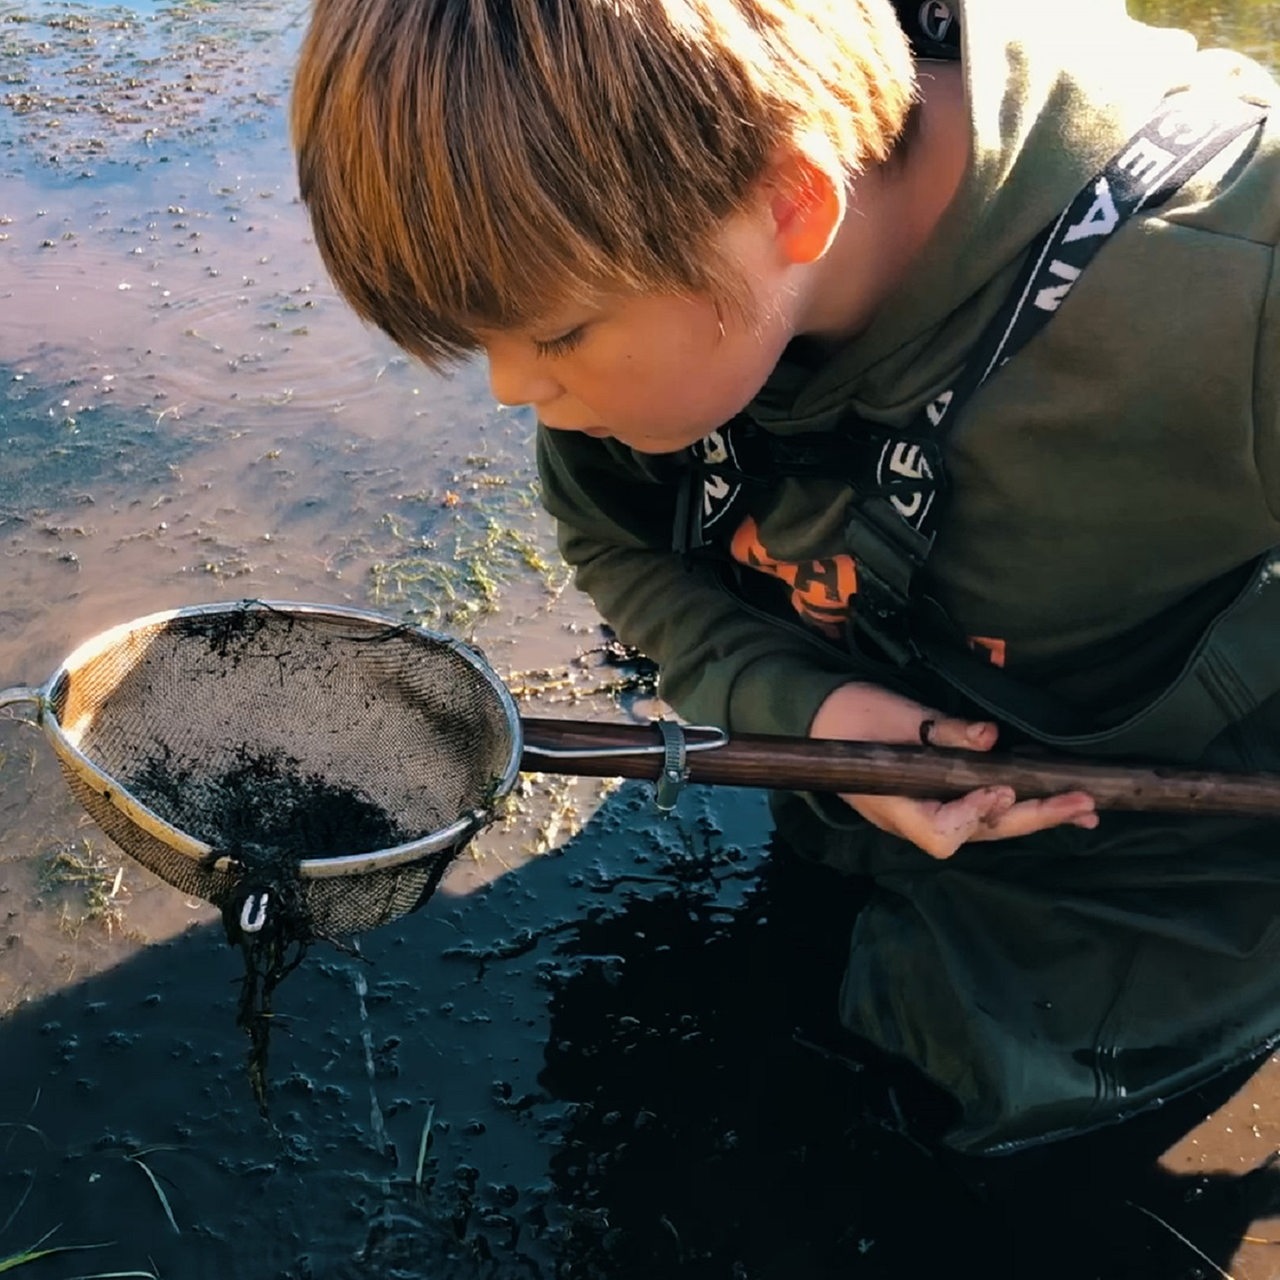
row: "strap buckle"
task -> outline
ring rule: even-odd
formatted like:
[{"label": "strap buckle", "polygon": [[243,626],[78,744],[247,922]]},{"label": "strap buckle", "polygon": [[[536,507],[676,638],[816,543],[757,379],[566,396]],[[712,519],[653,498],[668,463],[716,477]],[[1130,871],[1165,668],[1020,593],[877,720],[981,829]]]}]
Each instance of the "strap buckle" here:
[{"label": "strap buckle", "polygon": [[660,719],[655,722],[663,741],[663,760],[660,773],[655,785],[655,805],[664,814],[669,814],[674,808],[689,776],[687,761],[687,746],[684,730],[680,724],[666,719]]},{"label": "strap buckle", "polygon": [[911,528],[883,497],[871,496],[854,500],[845,530],[845,542],[856,564],[857,588],[850,617],[851,632],[865,635],[895,664],[901,667],[921,656],[911,633],[908,614],[914,576],[926,561],[935,538]]}]

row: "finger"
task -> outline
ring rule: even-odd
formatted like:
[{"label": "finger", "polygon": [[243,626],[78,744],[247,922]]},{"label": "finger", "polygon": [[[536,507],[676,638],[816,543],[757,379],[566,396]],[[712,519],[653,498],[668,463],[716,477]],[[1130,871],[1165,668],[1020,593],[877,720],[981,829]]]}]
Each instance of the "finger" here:
[{"label": "finger", "polygon": [[1098,827],[1099,819],[1093,798],[1084,792],[1071,792],[1050,797],[1018,802],[998,815],[995,820],[976,830],[970,838],[975,841],[983,841],[1016,838],[1063,825],[1073,825],[1087,830]]},{"label": "finger", "polygon": [[993,749],[998,737],[998,727],[993,722],[968,720],[951,717],[937,717],[925,722],[929,728],[920,734],[922,741],[927,740],[926,746],[986,751]]},{"label": "finger", "polygon": [[949,802],[880,796],[845,796],[846,800],[865,818],[880,828],[911,842],[936,859],[949,857],[978,832],[995,830],[1002,816],[1015,803],[1016,797],[1012,789],[1003,785],[978,789]]},{"label": "finger", "polygon": [[935,856],[950,856],[962,845],[981,833],[997,830],[1005,815],[1017,803],[1013,789],[1006,786],[991,786],[976,790],[954,800],[940,804],[932,816],[932,827],[937,847],[945,850],[944,854],[928,850]]}]

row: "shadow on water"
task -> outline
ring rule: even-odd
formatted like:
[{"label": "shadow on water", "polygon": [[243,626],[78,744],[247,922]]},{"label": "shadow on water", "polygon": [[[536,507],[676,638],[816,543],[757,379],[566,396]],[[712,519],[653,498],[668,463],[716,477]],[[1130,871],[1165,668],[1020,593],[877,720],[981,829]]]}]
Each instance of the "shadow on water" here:
[{"label": "shadow on water", "polygon": [[691,789],[675,822],[654,819],[645,787],[618,790],[564,849],[465,895],[452,878],[424,911],[361,938],[362,958],[318,946],[278,993],[270,1067],[272,1124],[258,1118],[244,1073],[244,1047],[232,1026],[237,959],[207,926],[144,949],[114,970],[16,1010],[6,1019],[0,1074],[0,1259],[58,1227],[49,1243],[104,1246],[41,1264],[52,1277],[151,1268],[160,1276],[354,1280],[376,1277],[685,1277],[910,1277],[944,1273],[1140,1280],[1261,1279],[1236,1257],[1254,1222],[1280,1210],[1280,1174],[1256,1158],[1237,1175],[1171,1172],[1158,1157],[1248,1081],[1249,1070],[1152,1115],[1066,1146],[990,1161],[942,1156],[919,1137],[942,1116],[939,1101],[901,1072],[840,1052],[829,1020],[857,887],[759,845],[767,823],[759,796]]},{"label": "shadow on water", "polygon": [[561,1196],[578,1209],[562,1274],[573,1278],[622,1277],[907,1277],[940,1274],[1109,1278],[1208,1276],[1230,1266],[1251,1221],[1280,1211],[1280,1175],[1267,1164],[1242,1177],[1180,1176],[1161,1168],[1158,1157],[1247,1082],[1257,1063],[1155,1115],[1068,1144],[1011,1157],[961,1159],[927,1143],[947,1114],[946,1102],[904,1071],[841,1043],[830,1019],[851,918],[861,897],[857,887],[775,851],[741,909],[726,917],[681,895],[633,906],[623,916],[580,926],[573,946],[608,959],[555,993],[544,1086],[579,1105],[566,1147],[552,1161]]}]

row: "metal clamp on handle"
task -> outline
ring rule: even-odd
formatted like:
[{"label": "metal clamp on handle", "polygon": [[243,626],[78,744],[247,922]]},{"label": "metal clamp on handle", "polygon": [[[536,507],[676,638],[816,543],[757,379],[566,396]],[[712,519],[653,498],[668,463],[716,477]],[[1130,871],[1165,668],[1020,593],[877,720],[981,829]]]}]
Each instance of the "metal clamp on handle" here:
[{"label": "metal clamp on handle", "polygon": [[526,743],[524,749],[527,756],[566,761],[618,758],[625,759],[667,752],[666,742],[668,734],[666,726],[679,732],[683,751],[687,753],[712,750],[726,745],[729,740],[727,733],[717,726],[691,725],[686,727],[691,731],[711,735],[705,739],[686,741],[682,727],[671,721],[654,720],[649,723],[659,728],[664,742],[651,745],[552,747]]},{"label": "metal clamp on handle", "polygon": [[661,772],[655,786],[655,805],[664,814],[671,813],[688,778],[686,737],[683,729],[678,723],[660,718],[655,723],[662,737],[664,757]]}]

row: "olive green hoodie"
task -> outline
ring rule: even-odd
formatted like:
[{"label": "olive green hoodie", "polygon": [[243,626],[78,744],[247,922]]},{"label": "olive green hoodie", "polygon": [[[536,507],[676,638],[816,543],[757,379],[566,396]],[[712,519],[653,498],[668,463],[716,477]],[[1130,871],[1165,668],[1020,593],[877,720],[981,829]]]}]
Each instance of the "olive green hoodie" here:
[{"label": "olive green hoodie", "polygon": [[[1136,695],[1135,681],[1175,665],[1223,599],[1223,577],[1280,540],[1280,282],[1274,268],[1280,229],[1280,118],[1210,161],[1160,212],[1136,218],[1108,242],[1041,334],[988,382],[958,418],[946,451],[953,492],[930,564],[928,588],[967,635],[1002,640],[1008,670],[1096,707]],[[962,7],[965,82],[972,122],[972,159],[960,188],[905,282],[865,332],[815,367],[785,358],[746,412],[767,432],[829,431],[850,408],[871,421],[902,427],[948,385],[1009,290],[1031,241],[1144,124],[1163,97],[1189,85],[1270,104],[1278,87],[1257,65],[1223,50],[1199,51],[1187,34],[1148,27],[1126,17],[1120,0],[1092,0],[1073,6],[971,0]],[[659,467],[616,444],[543,430],[538,444],[545,498],[578,583],[623,637],[659,662],[666,699],[685,717],[750,732],[804,733],[824,696],[860,670],[857,662],[806,626],[783,627],[760,617],[723,589],[723,575],[706,566],[689,569],[670,553],[674,491]],[[842,482],[792,478],[752,510],[760,543],[774,560],[803,563],[840,554],[849,492]]]},{"label": "olive green hoodie", "polygon": [[[1187,662],[1186,702],[1161,698],[1143,752],[1223,768],[1280,767],[1280,561],[1264,558],[1280,541],[1280,111],[1208,163],[1166,205],[1135,217],[1110,238],[1042,330],[984,385],[956,419],[945,451],[952,490],[928,568],[928,586],[967,635],[1003,642],[1007,671],[1117,722]],[[874,889],[854,926],[838,1011],[843,1026],[939,1082],[960,1104],[946,1141],[966,1151],[997,1152],[1114,1120],[1191,1087],[1280,1038],[1280,862],[1274,821],[1107,813],[1096,832],[1064,827],[1019,840],[967,846],[942,863],[858,820],[850,810],[777,796],[778,826],[800,852],[873,877]],[[831,431],[845,410],[899,429],[949,385],[1010,289],[1033,239],[1144,125],[1164,96],[1190,86],[1275,105],[1280,89],[1250,61],[1127,19],[1120,0],[1059,4],[973,0],[960,5],[973,158],[959,191],[901,288],[865,332],[819,366],[786,357],[747,411],[767,433]],[[839,683],[881,674],[800,617],[783,582],[756,569],[684,562],[671,551],[675,499],[671,460],[639,458],[615,443],[542,431],[538,442],[544,492],[578,582],[622,636],[661,663],[664,695],[682,715],[744,732],[805,733],[821,700]],[[786,477],[750,507],[759,565],[828,561],[843,554],[848,492],[840,481]],[[759,610],[753,580],[782,608]]]}]

